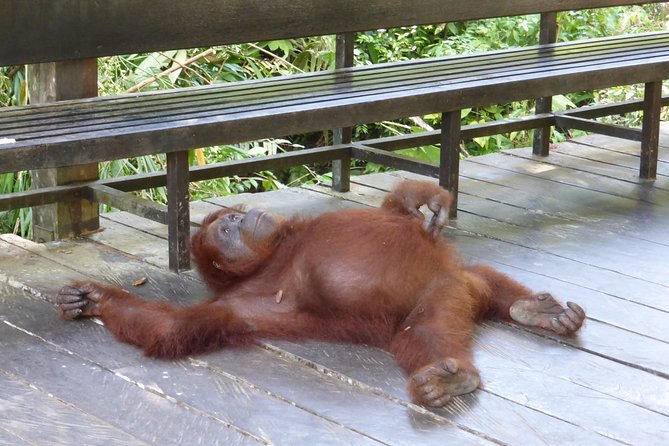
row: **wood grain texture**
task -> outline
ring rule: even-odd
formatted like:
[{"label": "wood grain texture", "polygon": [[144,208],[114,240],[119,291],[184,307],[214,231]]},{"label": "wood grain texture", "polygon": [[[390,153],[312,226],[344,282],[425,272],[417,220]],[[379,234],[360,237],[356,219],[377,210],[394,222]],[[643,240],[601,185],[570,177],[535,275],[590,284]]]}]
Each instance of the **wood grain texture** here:
[{"label": "wood grain texture", "polygon": [[[0,381],[9,397],[15,424],[6,424],[0,412],[0,440],[8,442],[26,435],[24,424],[38,413],[59,427],[73,410],[81,414],[71,427],[88,445],[104,438],[111,443],[137,438],[140,443],[297,444],[302,440],[324,444],[510,444],[643,444],[663,446],[665,421],[669,413],[669,339],[665,330],[669,309],[666,294],[669,198],[662,186],[632,181],[640,143],[593,135],[558,145],[549,158],[533,157],[530,147],[461,162],[459,217],[445,233],[468,262],[486,262],[535,289],[548,291],[583,304],[589,317],[579,337],[567,338],[502,323],[483,323],[475,333],[475,356],[484,380],[484,389],[455,399],[445,410],[424,410],[409,404],[405,377],[388,353],[363,346],[314,342],[265,342],[247,349],[224,350],[179,361],[148,360],[136,348],[116,342],[102,326],[91,322],[67,323],[57,319],[52,306],[44,301],[64,282],[84,277],[130,288],[146,299],[165,299],[183,306],[198,301],[209,293],[194,273],[176,275],[167,271],[167,227],[121,212],[102,216],[103,231],[80,240],[39,245],[4,234],[0,240]],[[232,206],[260,207],[287,216],[297,214],[307,217],[335,210],[379,205],[387,190],[406,177],[438,181],[403,171],[352,177],[351,192],[341,193],[322,186],[216,198],[191,204],[191,219],[195,225],[210,211]],[[55,396],[36,412],[16,402],[44,402],[44,392]],[[666,168],[669,149],[660,146],[659,167]],[[133,288],[132,282],[146,276],[146,284]],[[659,143],[669,142],[665,128]],[[67,438],[59,430],[50,439]],[[26,295],[4,284],[28,290]]]},{"label": "wood grain texture", "polygon": [[336,127],[347,127],[357,124],[520,99],[650,80],[669,76],[669,32],[648,35],[557,44],[553,47],[534,47],[473,55],[340,70],[214,86],[205,88],[102,98],[44,106],[34,106],[4,109],[0,117],[0,134],[18,139],[15,143],[3,144],[0,149],[3,160],[2,170],[15,171],[27,166],[56,167],[142,154],[179,151],[188,148],[224,144]]},{"label": "wood grain texture", "polygon": [[463,1],[420,0],[409,2],[398,0],[372,0],[368,1],[346,0],[276,0],[272,2],[257,0],[197,0],[186,3],[175,0],[158,0],[150,2],[119,0],[112,2],[81,0],[6,0],[2,6],[13,13],[0,15],[0,41],[13,43],[0,47],[0,66],[143,52],[208,46],[317,35],[334,34],[420,24],[439,23],[500,16],[510,16],[563,10],[634,4],[638,1],[589,0],[585,1],[567,0],[558,2],[546,0],[485,0],[477,2],[476,8]]}]

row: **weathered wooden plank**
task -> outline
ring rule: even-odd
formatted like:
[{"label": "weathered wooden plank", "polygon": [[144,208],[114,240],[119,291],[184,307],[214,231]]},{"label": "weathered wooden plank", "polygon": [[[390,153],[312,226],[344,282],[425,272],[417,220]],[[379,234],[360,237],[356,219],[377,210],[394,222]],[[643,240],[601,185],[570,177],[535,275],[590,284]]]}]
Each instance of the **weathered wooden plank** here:
[{"label": "weathered wooden plank", "polygon": [[641,203],[634,199],[590,190],[576,186],[557,183],[550,183],[548,188],[542,179],[526,175],[517,175],[498,166],[488,166],[465,161],[464,166],[463,182],[465,192],[486,199],[518,208],[514,218],[512,213],[505,214],[503,218],[517,224],[523,210],[530,214],[547,214],[573,221],[582,226],[594,226],[602,231],[669,245],[669,232],[664,222],[669,218],[669,211],[666,207],[645,203]]},{"label": "weathered wooden plank", "polygon": [[[590,145],[617,152],[632,154],[638,156],[640,152],[640,144],[617,138],[610,138],[603,135],[593,134],[579,137],[573,141],[581,144]],[[659,161],[669,162],[669,123],[664,122],[660,124],[659,157]]]},{"label": "weathered wooden plank", "polygon": [[[655,202],[662,205],[665,198],[669,196],[666,192],[669,191],[669,177],[665,175],[660,176],[656,179],[652,181],[640,178],[637,171],[626,169],[622,169],[618,166],[604,162],[599,159],[590,159],[582,157],[573,156],[565,153],[555,152],[555,155],[541,161],[543,164],[555,166],[562,168],[568,172],[570,170],[595,174],[604,181],[608,178],[618,181],[624,181],[643,186],[651,197],[657,194],[658,196]],[[508,155],[533,161],[539,161],[526,150],[522,149],[513,149],[515,150],[502,152]]]},{"label": "weathered wooden plank", "polygon": [[395,400],[366,387],[348,382],[348,377],[332,376],[299,359],[284,355],[283,351],[273,352],[264,349],[243,352],[228,350],[198,358],[204,366],[224,374],[232,374],[241,379],[256,383],[267,391],[293,402],[297,405],[315,413],[325,414],[330,418],[372,437],[385,444],[440,444],[451,441],[464,444],[490,444],[474,432],[470,433],[458,428],[456,423],[444,417],[434,416],[421,409]]},{"label": "weathered wooden plank", "polygon": [[[163,299],[180,304],[191,303],[209,294],[206,286],[193,274],[175,275],[161,268],[142,261],[130,254],[99,244],[81,240],[75,241],[59,241],[46,244],[38,244],[7,234],[0,237],[0,247],[7,250],[8,256],[0,257],[3,266],[10,261],[10,256],[30,256],[32,268],[49,268],[48,286],[37,287],[41,284],[32,284],[30,288],[49,296],[74,278],[80,279],[96,280],[126,288],[145,298],[152,299]],[[12,277],[16,286],[30,284],[34,277],[24,268],[15,272]],[[132,286],[143,278],[148,279],[140,286]]]},{"label": "weathered wooden plank", "polygon": [[0,116],[0,126],[5,136],[35,139],[49,135],[65,135],[73,130],[73,126],[94,130],[121,125],[131,120],[145,125],[169,119],[178,119],[186,114],[192,118],[211,116],[223,111],[228,114],[239,111],[240,106],[268,109],[273,104],[289,105],[310,100],[320,95],[324,98],[354,98],[363,93],[381,93],[398,89],[430,87],[437,81],[444,86],[450,83],[458,85],[485,77],[489,80],[521,75],[538,74],[547,69],[558,70],[593,66],[599,61],[656,57],[666,43],[667,36],[662,34],[650,34],[631,37],[617,37],[565,43],[547,47],[530,47],[444,58],[424,59],[391,64],[367,66],[337,71],[327,71],[205,87],[153,92],[136,95],[121,95],[90,100],[66,101],[51,105],[6,108]]},{"label": "weathered wooden plank", "polygon": [[287,188],[282,190],[258,194],[242,194],[231,196],[207,199],[206,202],[226,207],[242,206],[247,209],[258,208],[272,211],[284,217],[299,216],[307,217],[314,216],[327,212],[335,211],[361,206],[356,204],[347,203],[333,197],[328,197],[318,193],[308,192],[295,188]]},{"label": "weathered wooden plank", "polygon": [[[55,4],[47,0],[11,0],[7,7],[13,11],[12,19],[0,20],[1,35],[5,41],[38,23],[34,30],[17,44],[4,48],[0,55],[0,65],[21,64],[65,59],[216,45],[348,32],[421,24],[467,20],[488,17],[528,14],[572,9],[634,4],[631,0],[623,1],[601,0],[560,2],[523,0],[483,1],[473,9],[458,1],[422,0],[410,5],[398,0],[383,1],[374,0],[362,5],[356,1],[330,2],[326,0],[310,1],[276,1],[270,5],[257,0],[236,0],[223,3],[209,0],[198,1],[188,6],[173,0],[160,0],[151,11],[151,20],[146,20],[147,11],[140,4],[127,0],[119,1],[112,6],[104,3],[92,5],[78,0],[68,0]],[[63,29],[54,23],[68,24]],[[251,15],[250,11],[267,11]],[[34,11],[41,11],[36,19]],[[173,33],[174,29],[180,29],[180,33]]]},{"label": "weathered wooden plank", "polygon": [[[641,56],[628,56],[630,50],[625,50],[625,55],[612,56],[605,65],[592,64],[580,55],[575,63],[565,63],[561,70],[552,69],[551,59],[543,65],[522,70],[512,75],[507,70],[491,75],[476,74],[463,84],[464,77],[449,85],[443,82],[443,75],[430,79],[421,79],[422,88],[399,79],[396,87],[384,86],[373,93],[369,88],[361,92],[331,96],[329,90],[325,96],[310,94],[308,101],[304,96],[273,100],[261,108],[244,107],[236,111],[219,107],[213,116],[182,115],[169,122],[166,115],[155,117],[154,121],[136,122],[122,129],[105,122],[103,129],[88,128],[84,131],[49,139],[34,138],[3,145],[2,150],[7,162],[3,164],[8,171],[19,170],[26,164],[53,167],[130,156],[153,146],[167,153],[187,148],[221,144],[321,129],[325,127],[347,127],[360,123],[428,113],[438,109],[446,103],[453,109],[524,98],[535,95],[543,96],[564,91],[565,85],[578,85],[580,89],[594,89],[612,85],[646,81],[662,77],[669,64],[663,59],[645,54]],[[335,72],[341,80],[357,68]],[[83,146],[90,146],[90,139],[95,139],[96,151],[83,150]],[[308,115],[308,119],[295,119],[297,113]],[[350,82],[340,84],[346,91],[350,90]],[[605,75],[592,75],[605,69]],[[44,150],[48,139],[48,156]]]},{"label": "weathered wooden plank", "polygon": [[[101,214],[101,224],[104,228],[107,219],[125,226],[129,229],[137,230],[152,235],[165,239],[167,239],[168,234],[167,225],[156,222],[156,221],[141,217],[133,213],[122,211],[115,211]],[[200,202],[191,202],[191,213],[195,204]]]},{"label": "weathered wooden plank", "polygon": [[[562,114],[557,114],[555,118],[557,126],[566,129],[576,129],[588,132],[593,132],[635,141],[640,141],[642,137],[640,129],[624,127],[622,126],[604,123],[584,118]],[[544,156],[548,156],[548,146],[547,148]],[[535,155],[540,154],[533,151]]]},{"label": "weathered wooden plank", "polygon": [[[458,421],[485,432],[483,424],[491,421],[484,415],[493,406],[493,413],[504,412],[506,420],[504,432],[493,425],[487,428],[494,432],[494,436],[504,442],[513,443],[514,438],[522,438],[523,442],[534,443],[560,444],[583,441],[606,444],[612,439],[633,444],[663,444],[657,437],[656,423],[662,423],[665,416],[571,382],[568,377],[555,376],[540,369],[551,367],[536,354],[527,360],[513,350],[497,349],[497,345],[486,345],[488,339],[495,338],[500,332],[496,331],[484,336],[477,334],[477,349],[475,358],[481,369],[486,391],[458,397],[452,406],[435,412],[441,414],[450,412],[456,414]],[[374,386],[399,398],[407,399],[402,372],[395,367],[393,358],[385,352],[367,347],[314,343],[281,343],[280,347],[336,372],[345,371],[346,375],[367,385]],[[516,401],[541,413],[553,415],[552,421],[545,420],[549,425],[543,424],[531,414],[522,414],[525,423],[515,419],[521,414],[512,406],[504,407],[509,401]],[[561,424],[556,420],[565,420],[588,430],[566,430],[560,436],[555,433]],[[654,419],[654,423],[648,423],[645,428],[647,432],[640,432],[639,425],[647,416]],[[491,402],[496,396],[503,396],[495,408]],[[536,360],[538,371],[525,363]],[[526,431],[523,424],[530,424],[533,431]],[[513,338],[521,333],[506,333]],[[560,359],[567,355],[558,353]],[[626,392],[633,392],[631,385]],[[551,349],[552,354],[558,349]]]},{"label": "weathered wooden plank", "polygon": [[[502,386],[509,381],[495,377],[500,368],[517,369],[529,369],[599,392],[604,395],[667,415],[669,408],[669,404],[662,396],[669,383],[665,378],[614,362],[601,357],[557,342],[547,342],[542,338],[520,331],[516,327],[490,323],[483,325],[476,335],[477,342],[480,347],[477,351],[476,359],[484,373],[486,383],[491,382],[496,392],[507,392]],[[550,389],[547,393],[554,398],[569,395],[569,391],[558,395]],[[528,392],[538,390],[527,385]],[[533,395],[539,397],[542,389]],[[555,407],[563,404],[555,401]],[[574,394],[579,395],[579,390],[575,389]],[[538,377],[537,382],[544,381]],[[511,389],[509,393],[516,391]]]},{"label": "weathered wooden plank", "polygon": [[[0,299],[0,306],[10,314],[0,326],[0,344],[3,354],[3,360],[0,369],[29,382],[40,390],[85,413],[107,422],[149,444],[181,444],[188,442],[214,444],[267,444],[260,439],[218,419],[197,413],[191,409],[166,398],[158,392],[144,390],[154,387],[155,383],[150,383],[143,389],[139,383],[132,382],[119,371],[113,372],[100,364],[58,349],[24,331],[42,315],[47,304],[26,299],[8,299],[3,295]],[[27,357],[40,358],[35,361],[26,361]],[[89,434],[94,438],[96,432],[92,430]],[[100,345],[95,345],[95,349],[100,350]]]},{"label": "weathered wooden plank", "polygon": [[[669,353],[669,345],[665,342],[627,332],[593,319],[588,328],[577,340],[566,339],[564,342],[624,363],[632,364],[647,370],[652,370],[665,376],[669,376],[669,361],[665,359]],[[593,289],[600,288],[596,285],[608,277],[605,270],[596,270],[584,274],[582,270],[587,269],[570,261],[560,261],[559,256],[550,256],[538,251],[518,249],[517,245],[506,244],[464,234],[456,234],[456,243],[464,255],[474,257],[482,261],[494,261],[523,269],[531,268],[535,269],[543,267],[547,275],[552,276],[565,277],[564,281],[586,282],[590,277]],[[562,297],[580,301],[591,298],[587,293],[580,293],[575,296],[565,295]],[[622,286],[626,292],[632,290],[631,285],[624,285],[623,279],[618,277],[617,285],[619,293]],[[591,303],[595,312],[592,318],[597,318],[596,309],[602,304],[593,299]],[[626,306],[623,301],[618,304],[631,310],[632,306]],[[666,339],[665,335],[657,332],[659,339]],[[558,275],[553,270],[561,270]],[[586,311],[591,311],[586,303]]]},{"label": "weathered wooden plank", "polygon": [[[548,417],[540,411],[531,410],[527,411],[522,405],[518,405],[485,390],[457,397],[446,408],[432,410],[435,414],[452,419],[457,422],[495,438],[505,444],[557,444],[585,442],[595,444],[611,444],[616,443],[605,437],[584,429],[578,424],[569,424],[555,417]],[[338,344],[311,342],[292,343],[288,342],[273,342],[272,344],[299,357],[304,358],[334,373],[339,373],[364,385],[374,387],[404,401],[408,400],[406,389],[406,378],[389,353],[369,347]]]},{"label": "weathered wooden plank", "polygon": [[[86,444],[97,445],[133,445],[146,444],[138,438],[109,425],[103,421],[80,411],[53,398],[34,388],[31,383],[23,381],[10,375],[0,372],[0,386],[2,390],[0,397],[2,408],[0,415],[0,444],[8,444],[17,445],[22,444],[19,438],[27,444],[69,445],[79,443],[85,437]],[[2,431],[15,435],[12,444],[3,440]]]},{"label": "weathered wooden plank", "polygon": [[[555,146],[552,152],[567,155],[581,159],[585,159],[615,166],[622,169],[618,169],[627,175],[627,170],[632,170],[632,172],[639,182],[637,173],[639,161],[639,155],[636,149],[636,154],[614,151],[590,145],[582,144],[577,141],[571,142],[564,142]],[[658,161],[657,172],[658,176],[669,176],[669,163],[662,161]]]},{"label": "weathered wooden plank", "polygon": [[549,181],[547,185],[557,183],[570,185],[608,194],[626,197],[644,203],[650,203],[665,207],[669,201],[669,191],[653,187],[652,183],[648,182],[640,184],[616,179],[611,177],[604,177],[581,170],[577,170],[566,168],[561,168],[552,161],[553,157],[545,158],[546,164],[537,160],[525,159],[507,154],[501,153],[485,157],[473,158],[469,161],[473,163],[499,167],[504,170],[536,177]]},{"label": "weathered wooden plank", "polygon": [[[144,357],[138,349],[118,342],[101,326],[88,322],[68,323],[57,319],[51,309],[45,311],[46,303],[24,300],[7,303],[0,301],[8,315],[6,319],[19,335],[3,335],[3,341],[12,342],[17,353],[23,351],[41,358],[48,355],[60,364],[62,360],[42,347],[29,345],[25,338],[36,339],[25,334],[30,333],[75,356],[74,360],[85,368],[95,363],[100,369],[100,373],[109,373],[142,389],[149,389],[148,396],[160,395],[168,405],[183,407],[198,416],[192,427],[179,433],[174,438],[193,436],[196,440],[208,443],[202,439],[211,435],[206,429],[196,436],[198,426],[212,419],[225,426],[229,425],[242,432],[251,432],[250,437],[272,444],[287,444],[297,437],[309,442],[313,435],[321,444],[378,444],[368,437],[355,433],[323,416],[315,415],[273,395],[268,395],[256,386],[227,375],[207,373],[202,364],[191,365],[187,362],[153,360]],[[9,355],[1,367],[34,382],[42,380],[47,391],[54,393],[50,377],[41,370],[25,370],[18,356]],[[73,403],[72,398],[81,398],[83,393],[97,389],[96,382],[109,380],[95,372],[89,380],[83,378],[80,369],[71,370],[69,381],[83,379],[82,389],[64,400]],[[104,410],[117,410],[126,399],[144,401],[146,396],[139,398],[126,391],[114,398],[107,395]],[[238,444],[222,436],[212,444]],[[92,413],[99,413],[102,409],[78,406]],[[160,412],[147,407],[154,417],[162,416]],[[50,361],[42,366],[45,370],[55,367]],[[474,437],[470,444],[485,444]],[[170,419],[168,414],[162,413],[163,419]],[[156,435],[153,428],[146,435]],[[172,407],[172,416],[179,416]],[[73,368],[68,362],[63,368]],[[65,381],[57,386],[68,386]],[[7,351],[2,343],[3,355]],[[57,375],[53,379],[63,380]]]},{"label": "weathered wooden plank", "polygon": [[[14,136],[18,139],[36,139],[41,136],[66,134],[71,131],[74,122],[79,122],[78,126],[90,130],[113,127],[131,120],[146,124],[184,116],[184,110],[189,110],[190,118],[209,116],[223,111],[228,114],[237,111],[240,105],[270,108],[272,104],[290,105],[296,99],[301,103],[318,94],[328,97],[353,98],[363,93],[391,91],[397,87],[414,89],[432,85],[436,82],[459,84],[484,77],[490,79],[492,75],[506,77],[513,74],[523,73],[528,69],[535,73],[559,67],[592,66],[598,60],[638,57],[638,51],[652,51],[642,55],[646,58],[663,51],[668,36],[656,33],[633,36],[617,37],[571,42],[550,46],[529,47],[444,58],[424,59],[381,65],[364,66],[337,72],[328,71],[211,86],[158,91],[136,95],[121,95],[87,100],[65,101],[52,105],[6,108],[0,116],[0,127],[5,136]],[[553,65],[549,67],[539,64],[542,59]]]},{"label": "weathered wooden plank", "polygon": [[[101,219],[101,227],[105,231],[89,235],[88,238],[92,240],[135,256],[146,262],[159,267],[167,269],[170,265],[167,257],[168,249],[167,237],[163,238],[159,238],[145,232],[137,230],[129,230],[127,226],[118,223],[112,220],[106,219]],[[166,225],[164,230],[167,231]]]},{"label": "weathered wooden plank", "polygon": [[114,208],[133,213],[160,223],[166,224],[168,220],[168,215],[167,206],[160,203],[136,196],[105,185],[93,185],[88,187],[86,193],[92,201],[106,204]]},{"label": "weathered wooden plank", "polygon": [[30,446],[35,443],[30,443],[27,441],[10,433],[2,427],[0,427],[0,444],[6,445],[17,446]]},{"label": "weathered wooden plank", "polygon": [[60,287],[60,283],[54,283],[54,277],[63,282],[68,282],[85,279],[86,276],[75,271],[54,263],[40,262],[40,256],[11,244],[4,240],[9,235],[3,235],[0,241],[0,283],[4,283],[27,290],[37,296],[41,296]]}]

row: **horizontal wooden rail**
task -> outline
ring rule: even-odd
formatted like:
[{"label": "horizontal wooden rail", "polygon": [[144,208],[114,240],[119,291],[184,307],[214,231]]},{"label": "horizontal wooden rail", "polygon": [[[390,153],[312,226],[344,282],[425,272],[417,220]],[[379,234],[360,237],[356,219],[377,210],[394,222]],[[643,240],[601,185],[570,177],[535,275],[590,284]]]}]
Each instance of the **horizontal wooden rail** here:
[{"label": "horizontal wooden rail", "polygon": [[[190,182],[199,181],[229,176],[247,175],[258,171],[287,168],[303,164],[324,163],[350,156],[358,159],[370,161],[434,177],[438,174],[438,167],[430,163],[387,152],[439,143],[441,131],[435,130],[421,133],[365,140],[357,143],[306,149],[257,158],[231,161],[202,166],[195,166],[190,168]],[[160,171],[150,173],[105,179],[87,183],[50,187],[40,189],[0,195],[0,211],[38,206],[61,201],[83,198],[108,204],[162,223],[166,222],[166,207],[122,192],[133,191],[166,186],[166,172]],[[627,113],[642,110],[643,100],[632,100],[611,104],[598,105],[554,113],[542,114],[466,126],[462,127],[461,136],[464,141],[479,137],[531,129],[548,125],[556,125],[571,128],[588,128],[598,132],[639,141],[640,130],[604,124],[586,120],[610,115]],[[662,106],[669,106],[669,95],[662,98]]]},{"label": "horizontal wooden rail", "polygon": [[[179,0],[154,0],[150,1],[122,0],[93,2],[89,0],[3,0],[4,14],[0,14],[0,42],[12,42],[0,46],[0,66],[23,64],[200,47],[372,30],[387,28],[549,12],[637,4],[637,0],[478,0],[475,5],[459,0],[337,0],[225,0],[193,0],[186,2]],[[662,1],[647,1],[643,3],[658,3]]]}]

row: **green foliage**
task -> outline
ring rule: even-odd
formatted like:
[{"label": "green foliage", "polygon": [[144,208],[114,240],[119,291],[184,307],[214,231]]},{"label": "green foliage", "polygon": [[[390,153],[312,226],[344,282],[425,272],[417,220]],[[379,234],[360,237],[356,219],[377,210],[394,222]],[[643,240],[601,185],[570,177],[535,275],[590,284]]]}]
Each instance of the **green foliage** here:
[{"label": "green foliage", "polygon": [[[0,106],[22,105],[27,103],[27,92],[24,69],[23,67],[0,67]],[[0,211],[0,233],[14,233],[22,236],[26,236],[30,234],[32,230],[32,213],[31,209],[18,209],[9,211]],[[29,172],[23,171],[21,172],[0,174],[0,194],[25,191],[30,188],[31,179]]]},{"label": "green foliage", "polygon": [[[6,211],[0,211],[0,233],[12,233],[27,237],[32,231],[32,210],[29,208]],[[0,194],[4,194],[24,191],[30,189],[31,178],[26,170],[21,172],[4,174],[0,175]]]}]

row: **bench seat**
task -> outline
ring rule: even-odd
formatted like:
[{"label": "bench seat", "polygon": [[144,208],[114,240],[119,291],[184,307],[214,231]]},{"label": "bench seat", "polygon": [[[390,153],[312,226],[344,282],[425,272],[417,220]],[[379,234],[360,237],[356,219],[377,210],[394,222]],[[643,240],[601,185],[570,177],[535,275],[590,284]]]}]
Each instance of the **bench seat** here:
[{"label": "bench seat", "polygon": [[322,72],[175,90],[93,98],[0,109],[0,149],[3,161],[0,172],[8,172],[29,169],[66,166],[136,156],[138,147],[142,147],[141,153],[166,153],[191,148],[232,143],[405,117],[584,90],[591,90],[618,85],[656,81],[669,77],[669,32],[611,37],[474,54],[350,68]]}]

